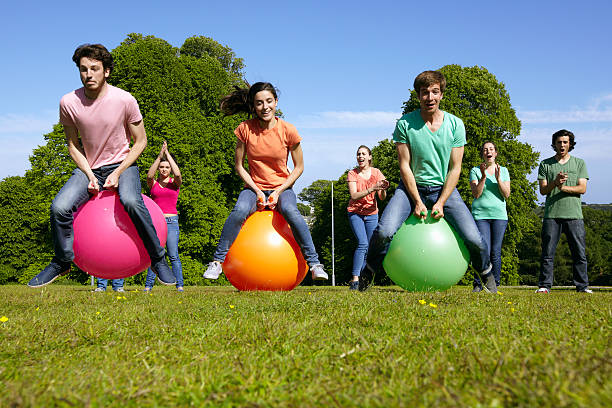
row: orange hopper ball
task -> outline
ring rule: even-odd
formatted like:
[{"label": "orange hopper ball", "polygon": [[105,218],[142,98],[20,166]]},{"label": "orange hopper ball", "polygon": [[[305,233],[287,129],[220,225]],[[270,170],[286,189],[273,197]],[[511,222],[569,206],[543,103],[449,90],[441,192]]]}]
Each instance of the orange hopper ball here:
[{"label": "orange hopper ball", "polygon": [[303,257],[299,246],[295,240],[289,226],[283,216],[275,211],[267,210],[265,211],[257,211],[246,220],[230,249],[223,264],[223,269],[227,278],[233,286],[242,291],[252,290],[285,291],[291,290],[301,283],[309,269]]}]

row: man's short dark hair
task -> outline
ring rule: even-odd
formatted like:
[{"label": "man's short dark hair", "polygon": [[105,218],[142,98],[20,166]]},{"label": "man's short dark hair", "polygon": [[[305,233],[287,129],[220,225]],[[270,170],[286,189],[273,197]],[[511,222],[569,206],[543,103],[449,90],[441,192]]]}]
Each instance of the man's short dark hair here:
[{"label": "man's short dark hair", "polygon": [[101,61],[105,70],[108,69],[112,72],[114,65],[113,58],[109,51],[101,44],[83,44],[76,49],[73,55],[72,59],[79,68],[80,64],[80,60],[84,57],[92,59]]},{"label": "man's short dark hair", "polygon": [[437,71],[424,71],[417,76],[414,81],[414,90],[420,95],[420,89],[424,87],[426,88],[434,84],[439,84],[441,92],[444,93],[446,85],[446,78],[441,72]]},{"label": "man's short dark hair", "polygon": [[557,139],[557,138],[566,136],[569,137],[569,141],[570,145],[568,152],[573,150],[575,145],[576,145],[575,138],[574,134],[570,131],[565,129],[563,129],[556,132],[552,135],[552,142],[551,147],[556,151],[555,147],[555,143]]}]

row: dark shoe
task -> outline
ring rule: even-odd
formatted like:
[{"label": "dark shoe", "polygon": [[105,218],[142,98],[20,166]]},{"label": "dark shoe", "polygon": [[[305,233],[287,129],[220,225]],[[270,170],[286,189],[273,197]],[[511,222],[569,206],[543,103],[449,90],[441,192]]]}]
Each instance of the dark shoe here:
[{"label": "dark shoe", "polygon": [[367,262],[361,273],[359,284],[359,291],[364,291],[368,290],[373,283],[376,273],[370,265]]},{"label": "dark shoe", "polygon": [[359,281],[350,281],[349,284],[349,289],[352,290],[358,290],[359,288]]},{"label": "dark shoe", "polygon": [[472,292],[475,293],[481,292],[484,289],[480,286],[474,286]]},{"label": "dark shoe", "polygon": [[164,258],[163,258],[151,267],[156,274],[160,282],[165,285],[176,285],[176,279],[174,275],[170,269]]},{"label": "dark shoe", "polygon": [[482,281],[484,282],[484,286],[483,287],[484,291],[491,293],[497,293],[497,288],[493,274],[494,273],[490,273],[481,276]]},{"label": "dark shoe", "polygon": [[483,284],[483,291],[490,293],[497,293],[497,287],[496,283],[495,278],[492,272],[492,264],[489,265],[484,271],[480,272],[481,281]]},{"label": "dark shoe", "polygon": [[60,264],[56,262],[52,261],[48,266],[43,269],[40,273],[29,281],[28,286],[33,288],[42,287],[47,285],[51,283],[58,278],[66,274],[70,271],[70,264]]}]

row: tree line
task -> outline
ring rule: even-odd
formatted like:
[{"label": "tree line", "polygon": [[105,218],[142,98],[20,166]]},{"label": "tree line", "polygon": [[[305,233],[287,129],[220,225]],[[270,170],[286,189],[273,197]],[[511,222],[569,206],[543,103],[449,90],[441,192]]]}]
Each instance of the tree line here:
[{"label": "tree line", "polygon": [[[154,161],[163,140],[167,141],[184,177],[178,204],[181,235],[179,246],[186,284],[210,284],[201,277],[205,264],[211,259],[224,222],[244,184],[234,171],[235,128],[246,116],[223,117],[218,108],[218,101],[235,87],[245,85],[244,62],[228,47],[204,36],[189,37],[178,49],[159,37],[130,34],[113,52],[115,68],[108,82],[129,92],[138,100],[143,116],[149,144],[138,160],[142,185],[146,186],[146,171]],[[540,226],[537,210],[535,183],[527,181],[527,175],[537,166],[538,156],[531,146],[518,140],[521,126],[503,84],[484,68],[451,65],[441,68],[449,82],[440,108],[463,118],[466,127],[468,142],[465,151],[462,175],[458,188],[467,204],[472,202],[468,179],[469,168],[480,163],[479,147],[486,140],[496,142],[499,152],[498,163],[508,167],[512,181],[512,193],[508,202],[509,225],[502,254],[502,283],[507,284],[529,283],[540,253],[536,249]],[[75,166],[68,154],[62,125],[58,124],[44,137],[45,143],[35,149],[30,157],[31,167],[23,176],[8,177],[0,181],[0,283],[27,282],[47,264],[53,255],[49,221],[49,209],[52,199],[69,177]],[[612,248],[611,213],[598,210],[586,210],[587,248],[591,277],[609,283]],[[313,207],[312,236],[323,263],[331,270],[331,235],[330,180],[317,180],[300,193],[299,198]],[[349,197],[345,172],[334,182],[335,224],[335,259],[337,282],[341,284],[349,279],[355,241],[345,215]],[[373,165],[381,170],[392,183],[391,195],[399,180],[399,171],[393,143],[385,138],[373,150]],[[417,94],[413,90],[404,105],[404,113],[419,108]],[[83,283],[88,280],[88,275],[73,269],[69,279]],[[555,279],[565,279],[567,267],[563,258]],[[144,273],[126,280],[128,284],[144,282]],[[300,203],[301,214],[309,214],[309,207]],[[472,278],[469,270],[464,282]],[[557,252],[563,255],[563,243]]]}]

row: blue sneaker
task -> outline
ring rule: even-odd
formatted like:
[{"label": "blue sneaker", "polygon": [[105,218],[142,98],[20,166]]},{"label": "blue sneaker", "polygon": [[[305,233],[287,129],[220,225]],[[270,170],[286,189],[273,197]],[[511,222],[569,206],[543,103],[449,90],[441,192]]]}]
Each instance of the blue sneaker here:
[{"label": "blue sneaker", "polygon": [[155,272],[160,282],[165,285],[176,285],[176,279],[174,275],[166,262],[165,257],[158,261],[158,262],[151,266],[152,270]]},{"label": "blue sneaker", "polygon": [[66,274],[70,271],[70,264],[61,264],[54,261],[51,261],[49,265],[43,269],[40,273],[30,280],[28,284],[29,287],[36,288],[45,286],[51,283],[58,278]]}]

